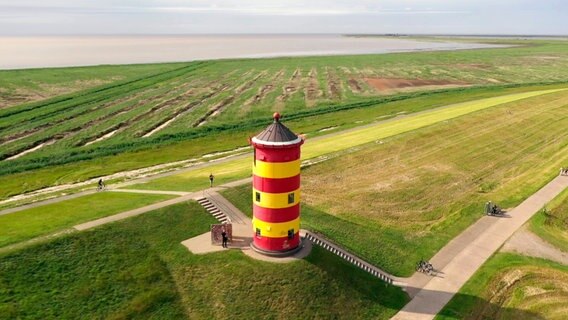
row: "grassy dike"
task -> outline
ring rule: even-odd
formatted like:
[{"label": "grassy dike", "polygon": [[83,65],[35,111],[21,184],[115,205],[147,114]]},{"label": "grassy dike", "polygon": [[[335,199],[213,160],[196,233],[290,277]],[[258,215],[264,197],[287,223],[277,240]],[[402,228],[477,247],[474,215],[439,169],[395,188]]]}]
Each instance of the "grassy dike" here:
[{"label": "grassy dike", "polygon": [[238,251],[222,252],[199,256],[191,254],[179,242],[207,231],[215,220],[196,203],[188,202],[164,208],[89,231],[74,234],[8,254],[0,255],[0,319],[29,318],[54,319],[79,318],[132,319],[162,319],[185,318],[198,319],[290,317],[349,319],[388,319],[407,302],[406,296],[399,288],[388,286],[336,257],[316,247],[306,259],[287,264],[275,264],[253,260]]},{"label": "grassy dike", "polygon": [[173,198],[173,196],[167,195],[143,194],[108,192],[102,192],[69,200],[28,209],[0,216],[0,247],[59,231],[73,226],[79,223],[85,222],[137,208]]}]

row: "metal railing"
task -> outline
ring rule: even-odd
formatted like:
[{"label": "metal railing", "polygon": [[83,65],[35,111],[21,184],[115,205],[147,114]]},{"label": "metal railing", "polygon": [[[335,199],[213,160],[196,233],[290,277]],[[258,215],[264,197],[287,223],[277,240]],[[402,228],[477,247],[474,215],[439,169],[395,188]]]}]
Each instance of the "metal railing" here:
[{"label": "metal railing", "polygon": [[369,273],[387,283],[392,285],[395,284],[396,286],[394,279],[383,271],[376,267],[339,247],[328,240],[312,234],[310,233],[306,233],[305,238],[317,245],[335,254],[345,260],[351,263],[357,267]]}]

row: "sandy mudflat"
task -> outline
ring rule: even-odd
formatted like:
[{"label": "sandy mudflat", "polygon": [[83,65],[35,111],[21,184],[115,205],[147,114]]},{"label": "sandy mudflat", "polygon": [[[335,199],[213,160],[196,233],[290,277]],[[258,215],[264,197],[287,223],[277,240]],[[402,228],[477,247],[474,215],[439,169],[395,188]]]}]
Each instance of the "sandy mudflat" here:
[{"label": "sandy mudflat", "polygon": [[417,41],[405,39],[364,37],[348,37],[337,35],[189,35],[187,36],[53,36],[19,37],[0,37],[0,69],[12,69],[46,67],[78,66],[108,64],[121,64],[186,61],[229,58],[349,54],[380,53],[432,50],[447,50],[497,47],[485,44]]}]

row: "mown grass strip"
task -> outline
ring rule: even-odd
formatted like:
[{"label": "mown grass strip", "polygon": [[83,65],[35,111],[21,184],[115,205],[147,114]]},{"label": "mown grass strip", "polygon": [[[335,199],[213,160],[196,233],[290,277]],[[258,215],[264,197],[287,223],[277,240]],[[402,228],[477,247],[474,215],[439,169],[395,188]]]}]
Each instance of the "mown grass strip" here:
[{"label": "mown grass strip", "polygon": [[0,216],[0,247],[54,232],[71,227],[76,224],[115,214],[172,198],[175,196],[165,195],[120,193],[108,192],[99,193],[57,203],[41,206],[6,215]]}]

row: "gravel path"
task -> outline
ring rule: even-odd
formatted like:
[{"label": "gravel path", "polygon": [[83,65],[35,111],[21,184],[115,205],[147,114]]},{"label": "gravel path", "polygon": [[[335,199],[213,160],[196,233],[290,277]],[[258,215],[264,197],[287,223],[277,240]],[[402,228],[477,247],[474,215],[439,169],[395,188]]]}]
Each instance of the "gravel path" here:
[{"label": "gravel path", "polygon": [[543,258],[563,264],[568,265],[568,253],[562,251],[528,230],[526,226],[516,232],[505,244],[500,251],[507,252],[513,252],[528,256]]},{"label": "gravel path", "polygon": [[[79,231],[89,229],[112,222],[121,220],[151,211],[189,200],[195,200],[204,197],[205,192],[215,192],[223,189],[245,184],[251,182],[251,177],[239,180],[219,186],[191,193],[187,193],[179,197],[139,208],[120,213],[115,215],[109,216],[77,225],[76,224],[73,228]],[[157,191],[137,190],[133,191],[144,193],[154,193]],[[169,192],[167,191],[159,191],[162,192]]]}]

